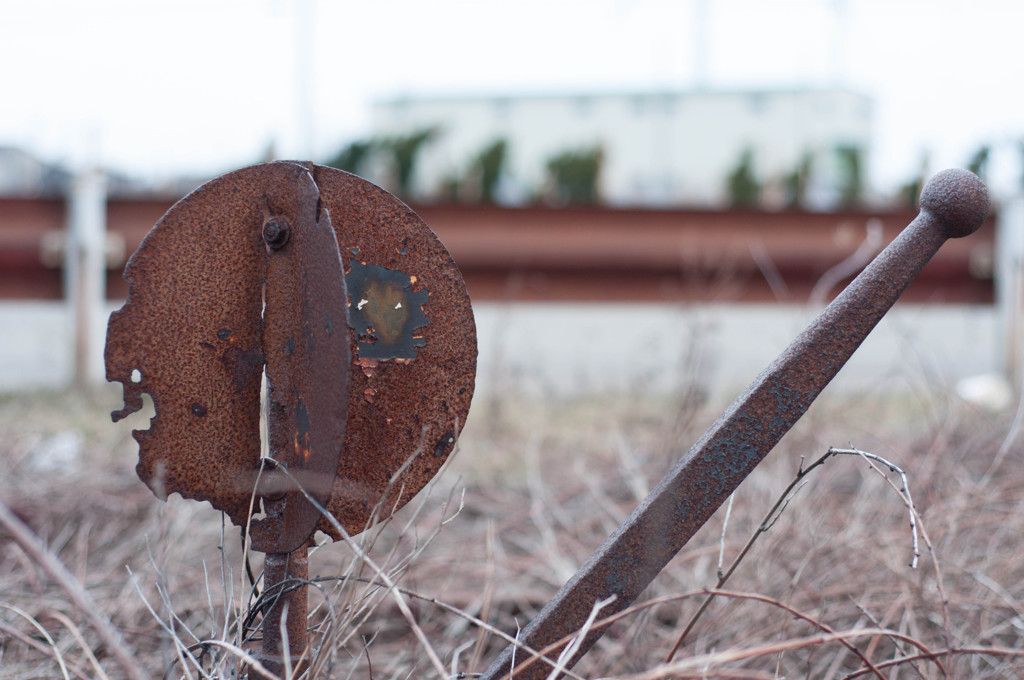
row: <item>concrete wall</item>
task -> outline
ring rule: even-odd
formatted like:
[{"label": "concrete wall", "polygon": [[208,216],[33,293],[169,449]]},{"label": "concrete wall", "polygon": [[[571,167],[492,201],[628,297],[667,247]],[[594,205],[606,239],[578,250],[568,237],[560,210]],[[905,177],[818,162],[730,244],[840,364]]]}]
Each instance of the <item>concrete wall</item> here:
[{"label": "concrete wall", "polygon": [[[479,391],[486,393],[495,389],[559,395],[598,391],[650,391],[668,393],[696,379],[711,395],[729,397],[739,392],[785,348],[816,314],[806,306],[740,305],[677,307],[658,305],[537,305],[486,305],[476,308],[480,339]],[[996,371],[999,367],[995,308],[990,306],[906,306],[899,306],[889,313],[834,381],[831,389],[900,391],[925,383],[940,389],[952,388],[961,379]]]},{"label": "concrete wall", "polygon": [[[731,397],[745,386],[798,334],[815,313],[805,306],[763,305],[676,306],[652,304],[481,304],[475,306],[479,340],[478,396],[505,390],[540,396],[568,396],[601,392],[646,391],[669,393],[695,379],[713,395]],[[853,390],[868,388],[898,391],[926,383],[937,388],[949,388],[963,378],[999,370],[1001,357],[995,306],[896,305],[837,378],[832,389]],[[66,304],[49,302],[4,303],[0,307],[0,391],[36,388],[63,388],[72,381],[72,321]]]}]

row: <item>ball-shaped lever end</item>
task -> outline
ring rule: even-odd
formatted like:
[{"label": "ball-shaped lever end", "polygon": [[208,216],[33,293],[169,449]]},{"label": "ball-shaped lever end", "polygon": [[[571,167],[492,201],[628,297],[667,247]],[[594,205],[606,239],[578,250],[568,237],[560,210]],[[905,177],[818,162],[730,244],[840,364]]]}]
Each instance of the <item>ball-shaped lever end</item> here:
[{"label": "ball-shaped lever end", "polygon": [[920,205],[922,211],[937,219],[948,237],[957,238],[966,236],[974,232],[982,225],[989,211],[989,195],[986,187],[979,177],[973,173],[962,169],[947,169],[936,174],[926,183],[921,194]]}]

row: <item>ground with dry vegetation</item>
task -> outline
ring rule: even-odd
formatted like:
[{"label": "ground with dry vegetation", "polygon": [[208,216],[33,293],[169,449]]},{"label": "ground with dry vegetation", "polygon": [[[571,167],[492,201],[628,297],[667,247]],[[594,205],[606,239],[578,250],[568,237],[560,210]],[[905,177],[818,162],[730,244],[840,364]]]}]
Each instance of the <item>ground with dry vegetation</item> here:
[{"label": "ground with dry vegetation", "polygon": [[[677,678],[1024,678],[1024,453],[1011,435],[1015,413],[984,414],[948,398],[916,395],[833,398],[817,405],[734,496],[646,591],[635,613],[611,625],[603,641],[574,669],[581,677]],[[315,678],[404,678],[480,672],[505,644],[494,630],[514,635],[619,523],[717,415],[720,408],[689,397],[650,399],[624,396],[571,401],[501,398],[479,399],[455,457],[440,480],[388,523],[350,545],[326,543],[311,555],[310,575],[315,575],[310,622],[320,652],[313,669]],[[118,404],[115,391],[11,396],[0,397],[0,499],[36,533],[118,631],[144,677],[235,677],[238,649],[250,649],[258,634],[238,531],[208,506],[175,499],[159,503],[134,476],[135,447],[127,426],[112,426],[106,413]],[[63,586],[0,527],[0,678],[130,678],[130,674]],[[914,540],[898,476],[857,456],[836,456],[806,475],[666,664],[685,627],[798,471],[832,447],[852,445],[885,458],[905,470],[917,512],[920,562],[912,569]],[[399,585],[399,594],[382,585],[385,576]]]}]

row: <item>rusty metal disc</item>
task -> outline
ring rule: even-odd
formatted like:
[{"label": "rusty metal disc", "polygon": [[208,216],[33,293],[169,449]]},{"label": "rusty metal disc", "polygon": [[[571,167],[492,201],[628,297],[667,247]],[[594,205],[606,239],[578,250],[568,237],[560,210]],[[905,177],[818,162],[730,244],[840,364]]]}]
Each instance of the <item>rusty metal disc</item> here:
[{"label": "rusty metal disc", "polygon": [[[268,265],[275,226],[264,240],[269,204],[274,215],[309,209],[310,196],[316,196],[316,215],[324,214],[335,231],[348,287],[348,332],[351,372],[344,440],[333,481],[321,497],[348,533],[357,533],[403,505],[431,479],[451,451],[467,415],[474,384],[476,357],[475,323],[462,278],[447,251],[425,224],[404,204],[380,188],[350,174],[309,164],[279,162],[237,170],[211,181],[177,203],[154,227],[124,270],[130,293],[126,304],[111,316],[106,347],[107,379],[123,383],[125,408],[113,414],[115,421],[142,407],[142,393],[151,394],[156,412],[150,429],[133,433],[140,446],[139,475],[161,499],[171,493],[209,502],[244,527],[254,504],[253,486],[260,467],[260,383],[268,354],[264,324],[264,285],[276,276]],[[314,382],[342,381],[341,370],[302,360],[324,371]],[[299,539],[291,535],[286,541],[267,538],[268,549],[283,550]],[[340,534],[322,517],[316,526],[336,539]],[[307,290],[290,298],[309,301],[321,291]]]},{"label": "rusty metal disc", "polygon": [[[452,258],[437,237],[408,206],[375,185],[350,174],[327,167],[314,166],[314,177],[339,239],[350,299],[350,324],[354,327],[352,350],[353,362],[346,441],[328,508],[350,534],[362,531],[371,517],[381,519],[406,503],[435,475],[452,450],[469,410],[475,379],[477,347],[475,322],[464,282]],[[323,518],[318,528],[338,539],[337,531]],[[400,478],[392,479],[398,469],[407,464]]]}]

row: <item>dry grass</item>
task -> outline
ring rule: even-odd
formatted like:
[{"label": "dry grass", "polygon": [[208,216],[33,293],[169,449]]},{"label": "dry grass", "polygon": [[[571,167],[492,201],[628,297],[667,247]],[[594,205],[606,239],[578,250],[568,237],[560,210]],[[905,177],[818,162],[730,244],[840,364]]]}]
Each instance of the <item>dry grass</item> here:
[{"label": "dry grass", "polygon": [[[585,677],[849,678],[1024,678],[1024,515],[1024,454],[1015,442],[991,471],[1013,414],[989,417],[947,400],[863,398],[818,404],[737,492],[723,533],[724,507],[657,579],[632,614],[610,625],[608,634],[574,671]],[[436,486],[384,526],[350,544],[325,544],[311,555],[310,574],[322,577],[311,591],[313,636],[321,647],[316,678],[406,678],[482,670],[505,643],[473,621],[473,616],[513,635],[616,526],[719,412],[690,398],[645,400],[634,396],[559,403],[495,400],[478,402],[457,456]],[[0,451],[7,473],[0,481],[0,498],[37,533],[123,636],[147,675],[203,677],[195,665],[181,662],[182,649],[206,639],[247,646],[238,626],[250,603],[238,533],[207,506],[176,500],[158,503],[134,476],[135,449],[126,427],[112,425],[105,414],[118,403],[114,391],[91,394],[43,394],[0,398]],[[62,663],[69,677],[126,677],[126,671],[62,588],[0,528],[0,678],[62,677]],[[684,642],[670,667],[663,663],[694,612],[800,467],[800,462],[849,443],[899,464],[906,472],[930,551],[922,540],[921,565],[911,570],[912,538],[904,501],[878,471],[856,457],[836,457],[808,475],[775,523],[762,535]],[[238,657],[223,645],[196,646],[211,677],[229,677]],[[399,583],[403,596],[380,585],[385,577]],[[866,658],[879,672],[862,675]],[[61,463],[61,451],[78,453]]]}]

